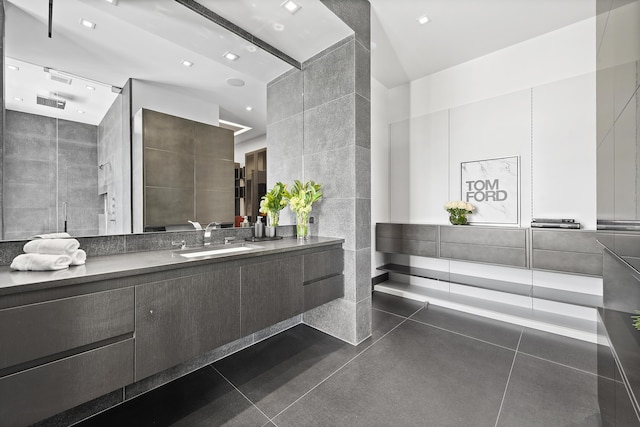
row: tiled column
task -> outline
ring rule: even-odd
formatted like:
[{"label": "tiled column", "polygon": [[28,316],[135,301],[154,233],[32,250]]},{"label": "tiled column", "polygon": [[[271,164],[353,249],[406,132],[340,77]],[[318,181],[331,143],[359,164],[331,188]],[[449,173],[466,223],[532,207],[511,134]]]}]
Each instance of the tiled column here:
[{"label": "tiled column", "polygon": [[[301,71],[293,71],[268,84],[268,122],[267,133],[269,186],[278,181],[291,183],[294,179],[313,180],[322,184],[324,197],[314,206],[312,214],[317,223],[312,226],[312,233],[323,236],[344,238],[345,274],[345,297],[304,313],[304,322],[350,343],[357,344],[371,335],[370,255],[371,251],[370,224],[371,220],[370,121],[370,95],[369,4],[366,0],[328,1],[324,4],[355,31],[355,36],[350,36],[305,62]],[[283,214],[282,224],[294,223],[293,217],[286,218]],[[290,216],[288,209],[282,213]]]}]

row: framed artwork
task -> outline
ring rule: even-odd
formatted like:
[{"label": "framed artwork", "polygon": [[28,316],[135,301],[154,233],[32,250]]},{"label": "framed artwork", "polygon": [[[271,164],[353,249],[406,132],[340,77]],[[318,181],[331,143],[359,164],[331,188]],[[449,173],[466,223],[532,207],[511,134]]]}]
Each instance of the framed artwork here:
[{"label": "framed artwork", "polygon": [[461,200],[471,203],[476,209],[469,219],[471,223],[482,224],[500,224],[519,225],[519,219],[520,198],[519,191],[520,186],[519,163],[519,156],[465,162],[461,162]]}]

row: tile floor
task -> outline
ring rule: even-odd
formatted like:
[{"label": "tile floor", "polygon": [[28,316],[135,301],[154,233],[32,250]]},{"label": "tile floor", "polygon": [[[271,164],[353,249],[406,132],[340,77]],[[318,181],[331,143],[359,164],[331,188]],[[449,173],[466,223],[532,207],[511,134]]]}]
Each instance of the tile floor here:
[{"label": "tile floor", "polygon": [[304,325],[300,325],[78,424],[84,426],[113,426],[124,425],[147,426],[425,426],[601,426],[597,399],[596,350],[594,345],[525,328],[382,294],[373,293],[373,336],[356,348]]}]

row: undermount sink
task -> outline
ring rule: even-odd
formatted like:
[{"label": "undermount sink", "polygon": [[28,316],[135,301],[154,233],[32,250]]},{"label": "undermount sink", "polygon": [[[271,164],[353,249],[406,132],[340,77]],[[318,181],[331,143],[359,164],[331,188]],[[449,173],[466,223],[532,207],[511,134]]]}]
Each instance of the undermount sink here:
[{"label": "undermount sink", "polygon": [[179,255],[186,258],[208,257],[226,254],[246,252],[262,248],[255,245],[235,244],[237,245],[230,245],[210,247],[205,247],[194,249],[187,249],[176,252]]}]

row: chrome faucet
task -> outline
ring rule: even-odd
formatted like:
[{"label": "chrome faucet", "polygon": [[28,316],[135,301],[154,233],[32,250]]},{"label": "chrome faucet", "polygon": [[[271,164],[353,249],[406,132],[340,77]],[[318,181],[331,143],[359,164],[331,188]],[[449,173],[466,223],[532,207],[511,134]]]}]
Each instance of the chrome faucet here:
[{"label": "chrome faucet", "polygon": [[182,240],[178,241],[173,241],[170,243],[174,246],[180,246],[180,248],[181,250],[186,249],[186,244],[185,240]]},{"label": "chrome faucet", "polygon": [[211,222],[205,227],[204,240],[204,245],[206,246],[211,245],[211,230],[213,229],[217,229],[217,228],[220,224],[216,222]]}]

